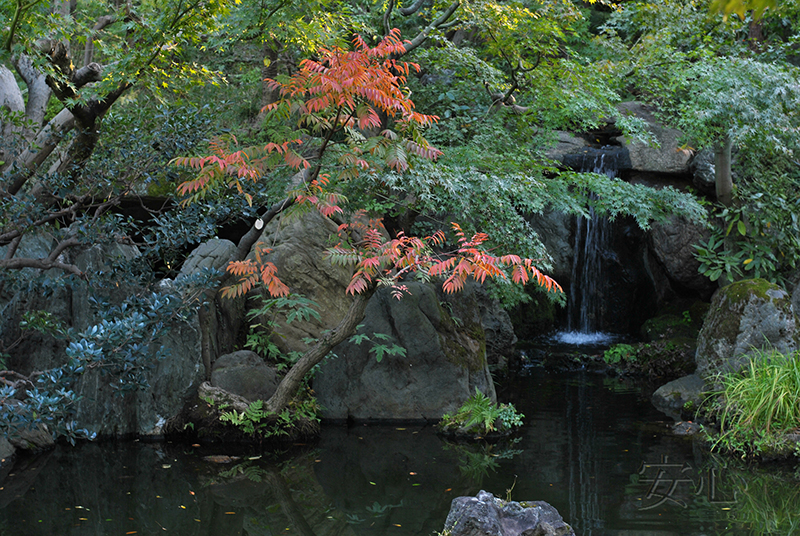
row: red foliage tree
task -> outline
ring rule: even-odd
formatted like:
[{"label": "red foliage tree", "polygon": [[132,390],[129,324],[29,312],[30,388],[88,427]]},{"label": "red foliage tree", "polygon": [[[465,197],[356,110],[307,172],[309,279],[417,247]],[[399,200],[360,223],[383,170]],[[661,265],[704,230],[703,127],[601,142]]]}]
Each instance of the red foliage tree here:
[{"label": "red foliage tree", "polygon": [[[355,37],[353,50],[320,50],[318,61],[307,59],[301,62],[299,71],[286,82],[268,80],[270,88],[279,91],[282,99],[265,107],[268,112],[299,116],[299,125],[322,137],[317,154],[318,162],[337,132],[382,129],[374,136],[347,136],[348,147],[339,158],[340,169],[339,178],[346,179],[370,167],[364,155],[368,153],[399,173],[408,168],[408,154],[435,160],[441,153],[426,141],[421,131],[439,118],[416,112],[404,86],[411,69],[419,70],[419,65],[391,59],[404,53],[404,44],[396,28],[374,47],[370,47],[359,37]],[[444,278],[444,291],[459,291],[470,277],[482,283],[487,277],[506,278],[508,268],[512,282],[523,284],[532,279],[549,290],[560,291],[559,285],[536,268],[534,261],[513,255],[495,256],[481,248],[488,236],[482,232],[467,238],[457,223],[452,226],[458,240],[458,247],[452,252],[434,251],[445,246],[445,236],[442,232],[423,238],[400,235],[388,240],[378,223],[356,234],[350,224],[339,227],[341,236],[358,235],[363,237],[354,244],[344,241],[327,252],[332,262],[354,266],[354,274],[346,292],[355,296],[352,305],[337,327],[327,333],[291,368],[265,407],[274,413],[286,407],[308,372],[334,347],[352,334],[363,317],[367,301],[380,283],[393,287],[395,297],[402,297],[402,277],[413,271]],[[199,170],[196,177],[181,184],[179,190],[189,202],[202,197],[213,188],[221,185],[242,192],[242,180],[260,180],[265,171],[284,165],[295,170],[311,168],[311,164],[296,149],[302,141],[296,139],[233,151],[223,139],[211,144],[212,156],[174,159],[174,164]],[[263,284],[272,296],[286,296],[290,289],[279,279],[275,265],[262,259],[269,249],[256,251],[255,259],[235,260],[228,264],[227,271],[238,278],[238,282],[222,291],[227,296],[241,296],[258,284]],[[298,188],[290,191],[280,210],[292,205],[311,205],[327,217],[341,211],[338,194],[328,190],[330,175],[319,173],[321,164],[317,164]],[[383,125],[381,114],[393,121],[392,128]]]}]

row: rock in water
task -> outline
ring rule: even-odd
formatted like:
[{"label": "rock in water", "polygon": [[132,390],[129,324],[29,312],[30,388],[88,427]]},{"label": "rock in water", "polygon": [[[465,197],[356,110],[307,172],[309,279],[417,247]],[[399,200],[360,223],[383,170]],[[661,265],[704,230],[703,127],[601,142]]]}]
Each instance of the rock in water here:
[{"label": "rock in water", "polygon": [[504,501],[481,489],[476,497],[457,497],[452,502],[451,508],[445,523],[445,533],[451,536],[575,536],[575,532],[563,519],[555,508],[543,501],[522,502]]}]

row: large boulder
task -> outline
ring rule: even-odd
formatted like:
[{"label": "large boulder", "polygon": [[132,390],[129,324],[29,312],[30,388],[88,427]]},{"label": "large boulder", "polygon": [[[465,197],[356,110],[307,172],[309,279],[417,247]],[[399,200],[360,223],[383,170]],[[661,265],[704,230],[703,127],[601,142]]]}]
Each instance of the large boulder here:
[{"label": "large boulder", "polygon": [[668,222],[654,223],[648,235],[648,241],[650,250],[664,270],[668,278],[682,289],[687,289],[701,292],[709,296],[716,284],[698,272],[699,262],[694,256],[695,250],[693,245],[709,237],[710,231],[702,226],[688,221],[684,218],[672,216]]},{"label": "large boulder", "polygon": [[322,216],[316,211],[310,211],[286,222],[281,219],[268,225],[254,248],[271,249],[264,259],[275,264],[280,278],[292,291],[303,295],[316,303],[320,319],[298,320],[287,323],[284,316],[278,314],[271,318],[277,323],[276,336],[272,340],[282,352],[304,351],[307,347],[305,340],[317,338],[321,332],[335,327],[345,315],[353,298],[344,292],[352,276],[352,269],[332,264],[324,255],[327,248],[331,246],[330,239],[337,231],[337,225],[331,220]]},{"label": "large boulder", "polygon": [[524,502],[504,501],[482,490],[474,497],[457,497],[452,502],[451,509],[445,522],[444,533],[453,536],[574,536],[575,532],[563,519],[554,507],[543,501],[528,501]]},{"label": "large boulder", "polygon": [[[484,332],[480,322],[479,309],[474,295],[466,294],[440,302],[432,284],[407,283],[408,291],[399,301],[386,289],[377,291],[368,304],[364,321],[357,334],[369,337],[371,341],[342,343],[334,349],[334,356],[323,362],[314,379],[314,388],[326,419],[385,420],[439,420],[444,413],[455,411],[477,388],[495,400],[494,386],[486,362]],[[374,346],[397,344],[405,349],[405,355],[384,355],[379,363]],[[388,341],[378,339],[375,335],[390,336]]]},{"label": "large boulder", "polygon": [[713,296],[711,306],[698,338],[698,345],[696,357],[698,375],[707,382],[712,381],[717,374],[738,371],[750,361],[755,349],[774,349],[783,353],[788,353],[800,348],[800,334],[789,293],[778,286],[761,279],[750,279],[736,282],[720,289]]},{"label": "large boulder", "polygon": [[655,117],[655,108],[640,102],[633,101],[619,104],[617,108],[620,115],[631,116],[644,120],[654,138],[658,141],[658,146],[652,145],[639,141],[633,141],[623,137],[618,139],[628,151],[631,169],[640,172],[675,174],[688,174],[691,152],[682,148],[680,141],[682,134],[679,130],[666,127]]},{"label": "large boulder", "polygon": [[274,393],[278,384],[277,376],[274,370],[270,367],[254,352],[247,350],[241,350],[219,357],[214,363],[211,375],[211,385],[243,397],[249,401],[262,400],[267,401]]},{"label": "large boulder", "polygon": [[553,269],[547,272],[558,281],[568,280],[571,274],[572,267],[573,249],[572,239],[575,217],[559,212],[547,212],[542,214],[534,214],[526,216],[529,225],[533,228],[544,245]]},{"label": "large boulder", "polygon": [[[201,361],[201,337],[198,317],[194,315],[187,321],[174,320],[168,333],[155,343],[168,355],[164,359],[154,360],[153,367],[147,373],[147,386],[144,390],[121,391],[114,386],[113,377],[97,369],[89,370],[80,377],[73,389],[81,397],[76,406],[75,420],[81,428],[86,428],[102,437],[161,437],[166,421],[180,412],[187,400],[196,393],[198,387],[205,377],[205,369]],[[153,355],[158,350],[154,346]]]}]

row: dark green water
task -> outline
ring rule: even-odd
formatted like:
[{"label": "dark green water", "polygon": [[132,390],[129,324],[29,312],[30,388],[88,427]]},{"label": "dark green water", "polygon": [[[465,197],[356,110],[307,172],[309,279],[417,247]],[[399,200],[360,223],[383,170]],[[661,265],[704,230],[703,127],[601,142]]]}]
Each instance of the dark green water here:
[{"label": "dark green water", "polygon": [[[204,535],[393,536],[429,535],[442,529],[452,498],[482,489],[517,500],[544,500],[554,505],[580,536],[800,534],[800,483],[791,471],[738,466],[729,460],[711,458],[689,441],[666,434],[664,419],[638,392],[613,379],[591,374],[549,374],[538,370],[502,388],[527,419],[518,442],[488,447],[452,445],[439,438],[429,426],[326,426],[314,445],[299,446],[281,456],[186,445],[131,443],[82,445],[77,448],[62,448],[25,460],[0,475],[0,535]],[[241,458],[225,465],[203,459],[210,455],[237,455]]]}]

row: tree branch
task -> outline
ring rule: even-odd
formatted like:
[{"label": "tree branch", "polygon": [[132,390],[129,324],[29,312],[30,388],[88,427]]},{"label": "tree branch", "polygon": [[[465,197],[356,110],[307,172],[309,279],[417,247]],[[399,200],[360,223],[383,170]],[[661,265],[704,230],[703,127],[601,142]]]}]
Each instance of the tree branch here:
[{"label": "tree branch", "polygon": [[400,8],[399,11],[402,15],[407,16],[411,15],[417,12],[421,8],[425,1],[426,0],[416,0],[411,6],[404,8]]},{"label": "tree branch", "polygon": [[28,148],[16,158],[13,165],[16,170],[11,176],[7,193],[13,195],[19,192],[25,184],[58,145],[66,134],[75,127],[75,118],[69,110],[64,108],[52,119],[48,123],[39,133]]},{"label": "tree branch", "polygon": [[374,284],[360,294],[356,295],[347,312],[338,325],[319,339],[317,343],[300,358],[281,381],[277,389],[267,402],[265,406],[267,411],[278,413],[286,407],[296,393],[307,373],[316,365],[322,361],[334,347],[349,338],[355,331],[359,323],[363,320],[367,304],[376,290]]},{"label": "tree branch", "polygon": [[13,269],[32,268],[44,270],[54,269],[59,269],[65,272],[73,274],[83,279],[87,279],[86,274],[79,269],[76,265],[65,263],[58,261],[51,261],[48,259],[22,258],[16,258],[12,259],[4,259],[0,260],[0,268],[12,270]]},{"label": "tree branch", "polygon": [[86,66],[92,63],[94,50],[93,42],[95,34],[102,30],[106,27],[116,22],[117,18],[115,15],[106,15],[99,18],[93,27],[87,41],[84,51],[83,65]]},{"label": "tree branch", "polygon": [[421,45],[427,38],[432,31],[445,24],[450,17],[454,14],[460,5],[460,0],[456,0],[436,19],[428,26],[424,29],[405,46],[406,53],[408,53]]}]

